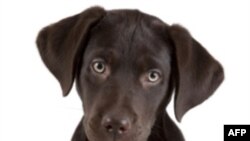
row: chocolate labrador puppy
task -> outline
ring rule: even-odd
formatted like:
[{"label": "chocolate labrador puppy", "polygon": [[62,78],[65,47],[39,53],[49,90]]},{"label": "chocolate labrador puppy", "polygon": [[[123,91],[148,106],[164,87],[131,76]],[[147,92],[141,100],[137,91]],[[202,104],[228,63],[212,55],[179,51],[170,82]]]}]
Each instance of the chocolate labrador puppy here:
[{"label": "chocolate labrador puppy", "polygon": [[106,11],[99,7],[92,7],[75,16],[69,17],[58,22],[48,26],[41,30],[37,38],[37,45],[42,59],[47,67],[60,83],[64,96],[67,96],[71,89],[74,80],[76,80],[77,90],[83,104],[84,116],[78,126],[71,141],[183,141],[184,139],[179,129],[170,118],[166,111],[166,107],[171,99],[172,93],[174,93],[174,109],[176,118],[179,122],[186,112],[204,101],[214,92],[221,83],[223,79],[223,68],[189,33],[186,29],[178,25],[169,25],[157,18],[153,16],[145,14],[137,10],[118,10]]}]

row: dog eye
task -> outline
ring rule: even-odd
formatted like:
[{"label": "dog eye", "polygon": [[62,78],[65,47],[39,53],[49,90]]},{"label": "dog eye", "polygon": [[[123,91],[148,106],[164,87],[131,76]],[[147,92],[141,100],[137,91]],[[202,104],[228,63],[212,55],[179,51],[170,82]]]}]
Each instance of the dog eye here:
[{"label": "dog eye", "polygon": [[98,60],[94,60],[92,64],[92,69],[97,73],[104,73],[106,68],[105,64],[103,60],[97,59]]},{"label": "dog eye", "polygon": [[149,72],[147,76],[147,78],[149,82],[153,82],[153,83],[158,81],[159,80],[161,76],[160,71],[156,70],[153,70],[149,71]]}]

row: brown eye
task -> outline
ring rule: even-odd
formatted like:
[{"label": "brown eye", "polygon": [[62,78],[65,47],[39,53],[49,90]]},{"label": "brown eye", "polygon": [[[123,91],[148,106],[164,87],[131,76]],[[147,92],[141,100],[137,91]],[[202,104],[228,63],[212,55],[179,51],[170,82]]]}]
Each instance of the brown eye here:
[{"label": "brown eye", "polygon": [[105,71],[106,66],[105,65],[104,61],[100,60],[95,60],[97,61],[94,61],[92,65],[92,69],[97,73],[104,73]]},{"label": "brown eye", "polygon": [[148,81],[153,83],[158,81],[159,80],[161,76],[159,71],[155,70],[151,70],[151,72],[150,70],[147,76]]}]

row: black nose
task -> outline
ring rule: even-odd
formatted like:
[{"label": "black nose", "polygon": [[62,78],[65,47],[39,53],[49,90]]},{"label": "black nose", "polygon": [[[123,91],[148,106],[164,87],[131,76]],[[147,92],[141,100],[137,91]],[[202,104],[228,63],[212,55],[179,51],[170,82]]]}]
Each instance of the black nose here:
[{"label": "black nose", "polygon": [[130,129],[131,125],[131,123],[129,119],[123,118],[117,119],[119,118],[104,117],[102,120],[102,125],[105,131],[106,132],[112,134],[117,134],[121,135],[125,133]]}]

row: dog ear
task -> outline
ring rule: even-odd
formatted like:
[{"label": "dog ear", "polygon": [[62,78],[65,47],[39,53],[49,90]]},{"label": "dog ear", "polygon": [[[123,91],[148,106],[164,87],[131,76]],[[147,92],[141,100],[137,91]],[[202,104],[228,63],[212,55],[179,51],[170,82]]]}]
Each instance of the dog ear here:
[{"label": "dog ear", "polygon": [[218,87],[224,79],[224,75],[222,66],[194,39],[192,37],[186,29],[178,25],[172,25],[169,29],[171,38],[175,47],[174,48],[174,61],[176,71],[175,78],[175,102],[174,100],[175,115],[178,121],[180,122],[183,116],[187,111],[201,103],[207,99]]},{"label": "dog ear", "polygon": [[105,10],[99,7],[93,7],[86,10],[79,14],[64,19],[58,22],[48,26],[42,29],[38,35],[36,42],[38,47],[38,49],[42,59],[47,67],[60,83],[64,96],[67,96],[71,88],[73,83],[76,70],[77,63],[80,61],[80,57],[85,47],[88,37],[88,33],[92,26],[100,20],[105,14]]}]

